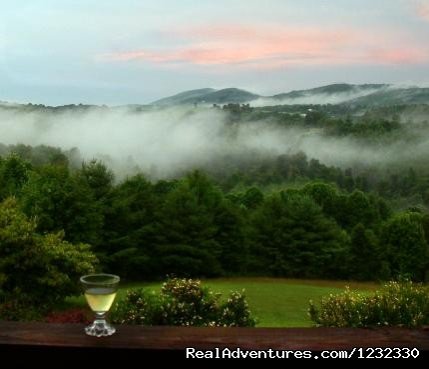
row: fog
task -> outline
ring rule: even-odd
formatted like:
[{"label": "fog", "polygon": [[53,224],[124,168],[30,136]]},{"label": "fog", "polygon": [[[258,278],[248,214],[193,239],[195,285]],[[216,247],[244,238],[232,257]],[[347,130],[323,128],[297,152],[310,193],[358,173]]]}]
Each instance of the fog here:
[{"label": "fog", "polygon": [[418,105],[416,106],[412,106],[408,107],[401,112],[398,117],[400,122],[404,124],[429,124],[429,105]]},{"label": "fog", "polygon": [[363,88],[359,86],[355,86],[354,91],[338,93],[315,93],[310,90],[304,91],[302,96],[296,97],[286,96],[282,98],[265,97],[252,101],[249,105],[256,107],[266,106],[304,104],[338,104],[364,96],[368,95],[381,90],[387,89],[393,87],[371,88]]},{"label": "fog", "polygon": [[388,165],[403,161],[414,161],[429,155],[429,134],[419,135],[419,140],[411,146],[406,142],[398,142],[389,146],[364,145],[348,137],[336,138],[324,135],[320,129],[285,129],[269,121],[238,123],[231,123],[227,112],[219,109],[207,108],[174,108],[146,111],[137,113],[125,108],[107,109],[94,108],[87,111],[70,111],[61,113],[43,112],[27,112],[11,109],[0,109],[0,143],[13,144],[21,143],[34,146],[43,144],[68,150],[75,147],[80,151],[82,158],[89,160],[93,158],[101,159],[114,170],[118,178],[134,173],[139,170],[143,171],[153,178],[165,178],[190,169],[206,166],[212,161],[229,156],[249,157],[256,154],[265,156],[303,152],[310,158],[315,158],[325,164],[343,167],[369,165]]}]

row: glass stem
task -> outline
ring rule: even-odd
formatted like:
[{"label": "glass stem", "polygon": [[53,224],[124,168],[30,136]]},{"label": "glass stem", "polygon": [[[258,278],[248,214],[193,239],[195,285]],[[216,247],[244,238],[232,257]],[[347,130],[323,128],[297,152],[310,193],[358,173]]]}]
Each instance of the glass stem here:
[{"label": "glass stem", "polygon": [[105,320],[106,314],[106,312],[95,312],[96,320]]}]

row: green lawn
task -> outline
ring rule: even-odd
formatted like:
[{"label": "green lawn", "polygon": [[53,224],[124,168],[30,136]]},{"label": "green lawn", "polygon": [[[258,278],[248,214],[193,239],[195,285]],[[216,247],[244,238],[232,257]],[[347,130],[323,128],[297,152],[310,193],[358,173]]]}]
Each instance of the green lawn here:
[{"label": "green lawn", "polygon": [[[318,302],[322,296],[342,292],[347,284],[352,289],[363,291],[372,290],[377,287],[375,283],[359,283],[335,281],[309,280],[263,278],[232,278],[230,279],[218,279],[204,280],[203,285],[210,287],[216,292],[220,292],[225,297],[231,290],[240,291],[244,289],[252,312],[258,321],[257,327],[302,327],[311,326],[312,322],[309,320],[307,312],[309,299]],[[136,283],[122,287],[118,294],[119,299],[123,297],[126,289],[143,287],[155,289],[159,289],[161,283],[145,283],[137,284]],[[70,299],[68,300],[69,305],[80,306],[86,304],[83,297]]]}]

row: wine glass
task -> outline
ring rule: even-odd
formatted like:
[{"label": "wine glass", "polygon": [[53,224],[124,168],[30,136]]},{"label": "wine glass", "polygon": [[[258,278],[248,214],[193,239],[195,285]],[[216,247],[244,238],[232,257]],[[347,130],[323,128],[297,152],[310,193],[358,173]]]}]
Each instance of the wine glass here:
[{"label": "wine glass", "polygon": [[112,274],[91,274],[80,277],[80,280],[83,286],[85,295],[87,302],[91,309],[95,314],[95,319],[93,323],[85,328],[85,331],[87,335],[99,337],[104,336],[109,336],[115,333],[116,329],[106,321],[106,315],[110,308],[115,298],[117,291],[120,277]]}]

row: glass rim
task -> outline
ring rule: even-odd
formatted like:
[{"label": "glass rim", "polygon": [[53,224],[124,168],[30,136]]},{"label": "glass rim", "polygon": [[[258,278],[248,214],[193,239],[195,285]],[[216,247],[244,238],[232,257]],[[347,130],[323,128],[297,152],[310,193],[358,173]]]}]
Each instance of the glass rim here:
[{"label": "glass rim", "polygon": [[[80,277],[80,282],[86,284],[103,284],[107,285],[116,284],[120,282],[120,277],[116,275],[103,273],[96,273],[92,274],[88,274]],[[111,278],[112,280],[104,282],[98,281],[89,281],[85,279],[89,277],[104,277]]]}]

